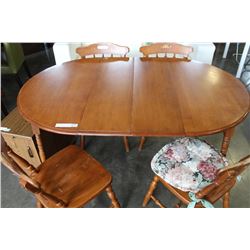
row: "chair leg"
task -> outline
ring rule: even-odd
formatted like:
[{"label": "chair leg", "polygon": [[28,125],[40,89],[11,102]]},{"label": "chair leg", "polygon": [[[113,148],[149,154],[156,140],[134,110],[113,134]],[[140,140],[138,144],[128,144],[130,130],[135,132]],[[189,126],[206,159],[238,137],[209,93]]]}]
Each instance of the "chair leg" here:
[{"label": "chair leg", "polygon": [[37,208],[44,208],[44,207],[41,202],[37,199],[36,204]]},{"label": "chair leg", "polygon": [[229,208],[230,204],[230,192],[229,192],[225,193],[225,194],[223,198],[223,207],[225,208]]},{"label": "chair leg", "polygon": [[165,207],[157,198],[152,195],[151,194],[151,198],[155,203],[157,205],[161,208],[165,208]]},{"label": "chair leg", "polygon": [[22,82],[21,78],[18,76],[18,73],[15,77],[18,84],[21,89],[23,85]]},{"label": "chair leg", "polygon": [[110,199],[112,203],[112,207],[116,208],[120,208],[120,205],[115,195],[115,194],[112,189],[112,186],[111,185],[107,187],[106,190],[107,194]]},{"label": "chair leg", "polygon": [[24,61],[23,65],[29,78],[32,77],[31,73],[27,65],[26,61]]},{"label": "chair leg", "polygon": [[159,180],[159,177],[156,175],[155,175],[152,182],[151,183],[147,193],[146,193],[143,203],[143,207],[145,207],[150,199],[152,194],[153,194],[153,192],[156,187]]},{"label": "chair leg", "polygon": [[84,149],[85,143],[85,136],[80,136],[80,146],[83,150]]},{"label": "chair leg", "polygon": [[125,135],[123,138],[126,152],[129,152],[129,146],[128,139]]},{"label": "chair leg", "polygon": [[141,151],[145,142],[145,137],[141,137],[140,143],[139,146],[139,151]]},{"label": "chair leg", "polygon": [[181,208],[182,204],[183,204],[182,201],[180,201],[174,206],[177,208]]}]

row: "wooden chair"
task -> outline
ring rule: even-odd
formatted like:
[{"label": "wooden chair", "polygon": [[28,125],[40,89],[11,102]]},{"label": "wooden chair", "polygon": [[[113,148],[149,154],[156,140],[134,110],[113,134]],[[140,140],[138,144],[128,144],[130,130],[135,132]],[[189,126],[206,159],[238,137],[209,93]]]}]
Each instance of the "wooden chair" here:
[{"label": "wooden chair", "polygon": [[[184,191],[176,187],[176,183],[168,183],[172,181],[170,181],[165,178],[160,174],[155,174],[151,183],[148,191],[145,196],[143,203],[143,207],[145,207],[151,198],[161,208],[166,207],[153,195],[153,191],[154,191],[159,181],[172,193],[181,201],[177,206],[178,208],[182,204],[188,205],[192,202],[194,202],[194,207],[204,207],[204,202],[208,202],[211,204],[213,204],[221,198],[223,198],[223,207],[228,209],[230,201],[230,191],[234,186],[236,182],[237,178],[250,164],[250,154],[237,163],[231,166],[225,166],[222,168],[216,170],[216,177],[209,185],[209,183],[197,191],[196,192]],[[207,163],[210,162],[211,159],[208,159]],[[185,167],[182,164],[181,167]],[[181,179],[181,176],[177,177]],[[166,150],[165,153],[168,154]],[[217,157],[216,161],[219,159]]]},{"label": "wooden chair", "polygon": [[[159,54],[164,54],[164,57],[168,59],[170,61],[190,61],[189,56],[189,55],[193,50],[193,48],[189,46],[185,46],[180,44],[174,43],[153,43],[150,45],[140,47],[140,51],[143,55],[144,57],[148,57],[152,55],[154,55],[159,58]],[[141,137],[140,143],[139,146],[139,151],[141,151],[143,146],[145,142],[145,137]]]},{"label": "wooden chair", "polygon": [[103,191],[105,190],[112,203],[112,207],[118,208],[120,206],[112,189],[111,184],[112,178],[110,174],[101,164],[88,154],[76,146],[72,145],[65,148],[54,155],[40,165],[38,169],[36,169],[29,164],[23,159],[14,153],[5,145],[1,151],[1,160],[3,164],[19,177],[20,183],[23,187],[34,194],[37,200],[37,207],[62,208],[67,207],[74,208],[83,206]]},{"label": "wooden chair", "polygon": [[[106,56],[114,57],[115,56],[119,58],[120,57],[126,57],[129,51],[129,48],[124,46],[117,45],[112,43],[95,43],[97,44],[93,44],[86,46],[77,48],[76,51],[76,53],[80,55],[83,58],[85,58],[89,56],[94,57],[98,56],[96,55],[101,55],[104,59],[106,54]],[[127,137],[123,137],[124,141],[125,148],[126,152],[129,152],[129,148],[128,139]],[[84,146],[84,136],[81,136],[81,139],[80,144],[83,149]]]}]

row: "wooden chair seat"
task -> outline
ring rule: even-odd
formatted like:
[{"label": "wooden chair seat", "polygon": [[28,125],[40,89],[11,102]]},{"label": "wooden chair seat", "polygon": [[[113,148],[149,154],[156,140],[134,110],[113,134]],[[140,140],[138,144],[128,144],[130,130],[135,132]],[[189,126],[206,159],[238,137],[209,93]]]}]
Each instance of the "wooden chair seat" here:
[{"label": "wooden chair seat", "polygon": [[[39,173],[34,178],[37,182],[41,183],[41,189],[63,201],[69,207],[77,207],[87,203],[101,192],[108,186],[111,184],[112,178],[110,173],[96,160],[84,151],[77,147],[72,145],[62,150],[41,164]],[[46,206],[46,200],[43,200],[43,205]]]},{"label": "wooden chair seat", "polygon": [[1,143],[1,163],[19,177],[20,183],[25,189],[33,193],[37,200],[37,207],[44,207],[56,208],[61,207],[81,207],[83,206],[102,192],[106,191],[111,201],[111,207],[120,207],[112,188],[111,184],[112,180],[112,176],[100,163],[87,153],[75,145],[71,145],[58,152],[44,162],[37,168],[35,168],[22,158],[13,152],[2,140]]}]

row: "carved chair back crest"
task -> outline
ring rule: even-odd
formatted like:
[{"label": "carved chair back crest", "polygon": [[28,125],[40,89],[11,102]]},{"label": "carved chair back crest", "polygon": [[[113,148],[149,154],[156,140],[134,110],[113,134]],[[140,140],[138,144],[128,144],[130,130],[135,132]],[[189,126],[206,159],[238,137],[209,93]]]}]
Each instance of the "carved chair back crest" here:
[{"label": "carved chair back crest", "polygon": [[109,55],[109,57],[126,57],[126,56],[130,50],[129,49],[129,48],[125,46],[121,46],[116,44],[110,43],[94,43],[96,44],[91,44],[87,46],[80,47],[76,49],[76,53],[80,55],[82,58],[91,57],[105,57]]},{"label": "carved chair back crest", "polygon": [[[153,44],[145,46],[143,46],[140,48],[140,52],[146,57],[154,57],[152,56],[161,57],[172,58],[182,60],[191,60],[189,59],[189,55],[193,50],[193,48],[192,47],[179,44],[175,43],[153,43]],[[163,56],[159,56],[162,54],[163,54]]]}]

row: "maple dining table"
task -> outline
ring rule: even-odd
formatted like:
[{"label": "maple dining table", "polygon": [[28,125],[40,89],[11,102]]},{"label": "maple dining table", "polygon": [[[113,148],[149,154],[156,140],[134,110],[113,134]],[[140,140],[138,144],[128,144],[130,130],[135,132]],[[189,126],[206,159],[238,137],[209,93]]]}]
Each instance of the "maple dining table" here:
[{"label": "maple dining table", "polygon": [[79,135],[122,136],[148,136],[152,137],[187,136],[201,136],[224,132],[221,148],[222,154],[226,155],[235,127],[245,119],[249,111],[250,101],[249,95],[243,84],[232,75],[214,66],[193,61],[185,62],[167,58],[138,58],[90,58],[75,60],[51,67],[30,78],[24,85],[19,93],[17,104],[20,113],[31,125],[36,138],[41,161],[46,160],[40,134],[40,129],[60,134]]}]

